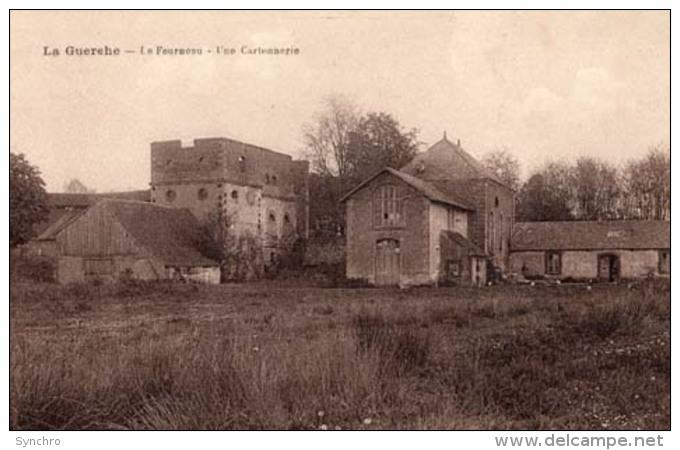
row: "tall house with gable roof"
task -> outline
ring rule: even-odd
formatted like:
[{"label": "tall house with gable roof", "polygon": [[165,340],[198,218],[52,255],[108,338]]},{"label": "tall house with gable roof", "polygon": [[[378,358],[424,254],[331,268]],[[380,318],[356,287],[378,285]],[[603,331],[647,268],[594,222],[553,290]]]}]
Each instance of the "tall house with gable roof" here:
[{"label": "tall house with gable roof", "polygon": [[347,277],[379,285],[460,284],[485,284],[490,278],[502,274],[507,266],[514,219],[514,191],[505,185],[462,148],[460,141],[453,143],[444,135],[443,139],[415,157],[408,165],[399,169],[386,168],[359,184],[342,199],[346,203],[347,225]]}]

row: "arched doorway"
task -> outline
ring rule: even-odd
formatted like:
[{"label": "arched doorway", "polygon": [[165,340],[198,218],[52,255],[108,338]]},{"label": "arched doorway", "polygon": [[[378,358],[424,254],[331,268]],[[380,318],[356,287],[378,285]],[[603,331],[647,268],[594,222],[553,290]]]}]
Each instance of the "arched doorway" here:
[{"label": "arched doorway", "polygon": [[400,280],[400,244],[398,240],[392,239],[382,239],[377,241],[376,245],[375,276],[375,284],[381,286],[398,285]]}]

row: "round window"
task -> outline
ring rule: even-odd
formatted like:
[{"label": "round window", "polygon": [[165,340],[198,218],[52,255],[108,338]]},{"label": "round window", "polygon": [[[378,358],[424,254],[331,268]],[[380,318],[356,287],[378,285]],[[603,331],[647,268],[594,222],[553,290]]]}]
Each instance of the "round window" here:
[{"label": "round window", "polygon": [[207,189],[203,188],[202,188],[198,190],[198,199],[200,200],[204,200],[208,198],[208,193]]},{"label": "round window", "polygon": [[175,200],[176,198],[176,193],[174,190],[170,189],[171,190],[167,190],[165,194],[166,199],[171,202]]}]

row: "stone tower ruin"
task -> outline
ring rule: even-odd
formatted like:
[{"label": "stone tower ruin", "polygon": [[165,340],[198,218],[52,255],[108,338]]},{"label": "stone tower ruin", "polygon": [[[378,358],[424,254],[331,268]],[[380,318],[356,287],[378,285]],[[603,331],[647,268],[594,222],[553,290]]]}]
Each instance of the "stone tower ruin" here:
[{"label": "stone tower ruin", "polygon": [[308,237],[309,201],[308,183],[309,165],[308,161],[295,161],[288,155],[226,138],[194,139],[193,146],[183,146],[180,140],[151,143],[151,202],[161,205],[189,209],[224,248],[223,274],[226,279],[252,279],[263,275],[266,270],[289,258],[294,247]]}]

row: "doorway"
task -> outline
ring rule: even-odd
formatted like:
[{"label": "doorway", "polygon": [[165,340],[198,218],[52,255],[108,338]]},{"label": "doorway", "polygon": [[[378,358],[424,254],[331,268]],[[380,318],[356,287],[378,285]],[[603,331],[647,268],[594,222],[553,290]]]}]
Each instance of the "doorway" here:
[{"label": "doorway", "polygon": [[608,254],[604,254],[602,255],[598,255],[598,277],[600,281],[607,281],[612,282],[617,281],[620,277],[620,260],[618,255]]},{"label": "doorway", "polygon": [[375,284],[379,286],[391,286],[398,285],[400,280],[400,244],[398,240],[392,239],[383,239],[377,241],[376,246]]}]

